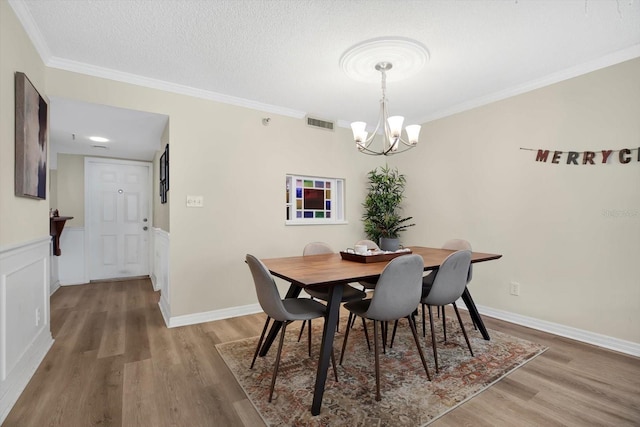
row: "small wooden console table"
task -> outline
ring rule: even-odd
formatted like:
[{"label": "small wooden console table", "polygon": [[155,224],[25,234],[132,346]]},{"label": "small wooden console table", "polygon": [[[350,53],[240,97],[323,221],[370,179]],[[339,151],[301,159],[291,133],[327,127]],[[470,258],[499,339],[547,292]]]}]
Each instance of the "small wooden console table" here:
[{"label": "small wooden console table", "polygon": [[50,234],[53,239],[53,251],[54,255],[59,256],[61,255],[60,242],[60,236],[62,233],[65,224],[67,220],[73,219],[73,217],[67,216],[55,216],[50,218]]}]

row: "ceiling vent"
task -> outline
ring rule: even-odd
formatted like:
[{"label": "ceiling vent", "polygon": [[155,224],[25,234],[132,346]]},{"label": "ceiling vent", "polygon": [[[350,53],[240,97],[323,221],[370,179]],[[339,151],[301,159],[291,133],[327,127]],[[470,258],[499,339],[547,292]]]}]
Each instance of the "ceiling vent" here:
[{"label": "ceiling vent", "polygon": [[307,116],[306,119],[307,125],[312,127],[333,131],[334,129],[334,122],[324,120]]}]

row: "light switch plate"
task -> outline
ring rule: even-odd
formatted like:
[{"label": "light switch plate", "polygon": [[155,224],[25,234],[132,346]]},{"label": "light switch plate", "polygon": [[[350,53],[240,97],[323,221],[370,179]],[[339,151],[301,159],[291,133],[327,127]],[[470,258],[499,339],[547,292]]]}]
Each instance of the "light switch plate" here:
[{"label": "light switch plate", "polygon": [[203,196],[199,195],[187,195],[186,198],[186,206],[189,207],[203,207],[204,203],[203,200]]}]

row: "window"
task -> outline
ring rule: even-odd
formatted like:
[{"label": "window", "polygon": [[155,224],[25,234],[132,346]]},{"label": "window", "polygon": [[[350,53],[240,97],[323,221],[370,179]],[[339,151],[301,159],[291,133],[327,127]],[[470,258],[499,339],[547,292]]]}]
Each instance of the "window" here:
[{"label": "window", "polygon": [[337,178],[309,177],[305,176],[286,175],[286,225],[311,224],[330,224],[345,223],[344,214],[344,180]]}]

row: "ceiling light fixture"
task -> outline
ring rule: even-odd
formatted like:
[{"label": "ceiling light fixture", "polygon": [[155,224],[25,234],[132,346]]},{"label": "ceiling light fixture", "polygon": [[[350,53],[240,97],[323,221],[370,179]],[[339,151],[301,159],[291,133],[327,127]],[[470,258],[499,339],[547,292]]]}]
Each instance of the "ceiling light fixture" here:
[{"label": "ceiling light fixture", "polygon": [[[418,142],[421,125],[410,125],[405,128],[407,139],[402,139],[402,126],[405,118],[401,116],[393,116],[389,117],[388,113],[386,97],[386,72],[392,68],[391,62],[378,62],[375,67],[381,74],[382,97],[380,101],[380,116],[376,127],[368,138],[366,127],[366,122],[359,121],[351,123],[354,140],[359,151],[365,154],[374,155],[391,155],[406,151],[416,146]],[[382,149],[378,150],[373,149],[371,146],[379,130],[383,131]]]},{"label": "ceiling light fixture", "polygon": [[[347,75],[355,80],[367,82],[372,82],[381,77],[382,98],[380,100],[380,111],[377,125],[371,133],[367,132],[366,122],[360,121],[351,123],[354,141],[359,152],[370,155],[391,155],[400,153],[415,147],[418,142],[421,125],[410,125],[405,128],[406,138],[402,137],[404,117],[400,116],[389,116],[387,104],[386,91],[387,72],[394,68],[391,81],[401,80],[417,74],[429,60],[429,54],[426,48],[417,41],[400,37],[384,37],[365,41],[354,46],[346,51],[340,59],[340,66]],[[381,133],[382,145],[374,144],[377,134]]]},{"label": "ceiling light fixture", "polygon": [[99,143],[109,142],[109,139],[103,137],[95,136],[90,136],[89,139],[94,142],[101,142]]}]

